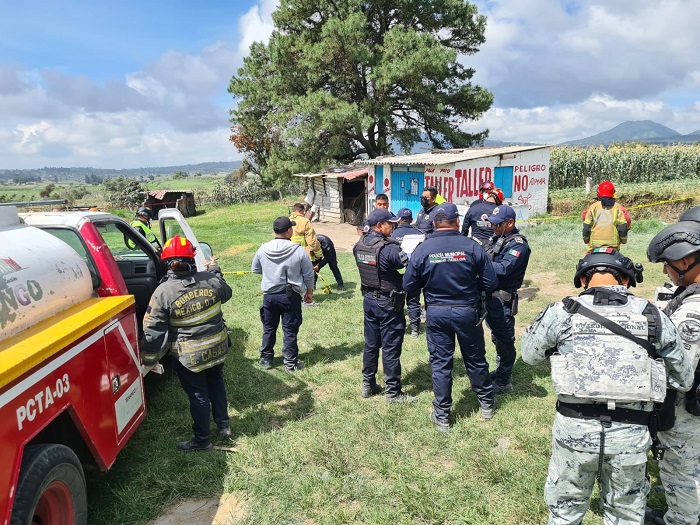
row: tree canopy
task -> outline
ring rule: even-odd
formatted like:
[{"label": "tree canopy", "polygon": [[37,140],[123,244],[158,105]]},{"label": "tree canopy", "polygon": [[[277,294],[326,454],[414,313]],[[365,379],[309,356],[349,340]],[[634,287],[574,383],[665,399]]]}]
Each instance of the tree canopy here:
[{"label": "tree canopy", "polygon": [[272,177],[347,163],[364,155],[371,158],[392,153],[394,145],[407,152],[416,142],[427,140],[436,148],[465,147],[483,142],[489,130],[473,134],[460,129],[465,122],[479,118],[492,105],[493,97],[489,91],[470,82],[475,71],[459,61],[460,57],[475,53],[483,42],[486,20],[473,5],[463,0],[282,0],[273,17],[275,28],[268,44],[253,43],[243,65],[229,83],[229,91],[238,101],[237,108],[231,111],[232,132],[231,140],[261,174]]}]

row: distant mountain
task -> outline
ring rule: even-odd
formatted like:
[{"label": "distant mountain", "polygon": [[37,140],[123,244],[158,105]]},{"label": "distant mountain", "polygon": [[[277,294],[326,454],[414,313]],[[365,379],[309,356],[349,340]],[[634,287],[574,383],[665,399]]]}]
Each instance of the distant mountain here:
[{"label": "distant mountain", "polygon": [[613,143],[636,142],[642,142],[652,144],[662,144],[695,143],[700,141],[700,130],[687,135],[683,135],[672,129],[652,121],[646,120],[644,121],[628,121],[618,125],[607,131],[588,137],[572,141],[565,142],[560,145],[608,145]]},{"label": "distant mountain", "polygon": [[6,169],[0,169],[0,179],[15,179],[19,177],[26,179],[36,178],[54,180],[66,180],[83,178],[88,175],[100,177],[114,177],[118,176],[129,177],[141,177],[171,175],[178,171],[185,172],[191,175],[199,173],[204,174],[228,173],[237,169],[241,166],[241,160],[231,162],[211,162],[174,166],[121,169],[109,169],[86,167],[65,168],[61,167],[47,167],[36,169],[10,170]]}]

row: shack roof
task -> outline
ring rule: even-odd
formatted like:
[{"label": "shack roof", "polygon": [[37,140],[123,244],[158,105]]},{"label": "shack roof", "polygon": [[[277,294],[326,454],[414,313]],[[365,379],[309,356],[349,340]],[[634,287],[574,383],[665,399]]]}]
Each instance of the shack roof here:
[{"label": "shack roof", "polygon": [[343,178],[347,180],[351,180],[368,175],[369,168],[365,167],[354,167],[350,168],[339,168],[321,172],[313,173],[305,173],[292,175],[296,177],[309,178]]},{"label": "shack roof", "polygon": [[536,145],[532,146],[516,146],[443,150],[433,150],[432,152],[403,155],[392,155],[383,156],[372,159],[365,159],[356,161],[357,164],[374,165],[386,164],[397,165],[442,165],[495,156],[505,155],[552,147],[549,145]]}]

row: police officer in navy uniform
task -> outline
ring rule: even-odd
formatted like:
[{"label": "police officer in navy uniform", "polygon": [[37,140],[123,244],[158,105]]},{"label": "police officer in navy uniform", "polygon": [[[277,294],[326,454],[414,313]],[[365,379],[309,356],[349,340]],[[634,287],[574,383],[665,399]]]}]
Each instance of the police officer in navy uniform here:
[{"label": "police officer in navy uniform", "polygon": [[[409,258],[411,253],[408,248],[404,249],[403,242],[405,237],[417,239],[424,238],[424,234],[419,230],[411,225],[413,218],[411,209],[403,208],[396,213],[399,220],[398,225],[390,237],[398,242]],[[410,334],[413,339],[419,337],[421,316],[420,291],[412,295],[407,295],[406,299],[406,303],[408,311],[409,322],[411,330]]]},{"label": "police officer in navy uniform", "polygon": [[459,228],[459,214],[456,206],[449,202],[438,206],[434,214],[435,232],[418,246],[413,253],[403,279],[403,287],[409,294],[423,288],[426,305],[426,333],[432,371],[434,398],[431,419],[439,431],[449,431],[449,417],[452,404],[452,374],[455,345],[455,335],[458,340],[468,376],[481,408],[481,416],[485,419],[492,418],[495,410],[495,398],[485,354],[484,332],[479,317],[480,294],[494,289],[498,283],[496,273],[483,247],[472,239],[461,236]]},{"label": "police officer in navy uniform", "polygon": [[502,205],[493,209],[489,219],[494,234],[487,247],[487,252],[493,263],[498,279],[498,287],[487,300],[487,315],[486,319],[497,354],[497,368],[492,374],[495,393],[507,393],[513,390],[511,378],[513,366],[516,358],[515,341],[515,318],[518,302],[518,290],[523,282],[531,251],[526,239],[515,226],[516,214],[510,206]]},{"label": "police officer in navy uniform", "polygon": [[438,193],[437,188],[433,186],[426,186],[420,198],[422,209],[418,214],[414,226],[427,235],[433,232],[433,213],[437,207],[436,200]]},{"label": "police officer in navy uniform", "polygon": [[470,205],[465,215],[462,230],[462,234],[476,239],[483,244],[487,244],[493,233],[490,222],[487,220],[492,213],[494,208],[502,204],[502,201],[497,193],[493,181],[482,181],[480,188],[480,193],[481,197]]},{"label": "police officer in navy uniform", "polygon": [[404,315],[405,294],[402,288],[402,277],[399,270],[404,268],[408,261],[406,254],[401,251],[399,243],[389,238],[398,220],[387,209],[376,209],[366,218],[370,230],[363,234],[353,249],[361,280],[361,290],[363,294],[364,324],[363,378],[362,397],[367,398],[381,393],[382,387],[376,383],[380,347],[382,351],[382,362],[386,385],[385,392],[387,402],[404,402],[415,400],[401,391],[401,368],[400,359],[406,323]]}]

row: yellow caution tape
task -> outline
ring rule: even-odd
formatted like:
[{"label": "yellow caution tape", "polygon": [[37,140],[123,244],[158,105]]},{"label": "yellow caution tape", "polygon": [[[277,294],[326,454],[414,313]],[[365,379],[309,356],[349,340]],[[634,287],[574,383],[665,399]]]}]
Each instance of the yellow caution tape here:
[{"label": "yellow caution tape", "polygon": [[[627,207],[627,210],[639,209],[651,207],[659,205],[688,200],[700,197],[700,194],[694,195],[686,196],[645,204],[643,204]],[[575,215],[552,217],[534,217],[527,219],[518,220],[517,222],[547,221],[571,219],[581,219],[581,214]]]}]

